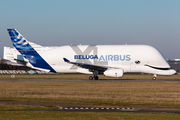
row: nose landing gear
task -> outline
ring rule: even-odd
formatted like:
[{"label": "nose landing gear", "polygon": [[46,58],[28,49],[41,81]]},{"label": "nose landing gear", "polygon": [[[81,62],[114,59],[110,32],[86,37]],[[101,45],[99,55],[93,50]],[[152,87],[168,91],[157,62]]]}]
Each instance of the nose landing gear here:
[{"label": "nose landing gear", "polygon": [[155,80],[156,80],[156,76],[157,78],[156,74],[154,74],[152,79]]}]

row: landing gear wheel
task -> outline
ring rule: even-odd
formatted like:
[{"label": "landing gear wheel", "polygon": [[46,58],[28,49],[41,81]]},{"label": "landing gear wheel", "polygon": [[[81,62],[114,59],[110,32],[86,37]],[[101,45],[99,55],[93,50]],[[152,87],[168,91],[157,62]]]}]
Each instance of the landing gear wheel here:
[{"label": "landing gear wheel", "polygon": [[94,77],[96,81],[97,80],[100,78],[97,76]]},{"label": "landing gear wheel", "polygon": [[90,75],[89,80],[93,80],[93,77],[91,76]]},{"label": "landing gear wheel", "polygon": [[152,79],[155,80],[156,80],[157,75],[155,74],[154,74]]}]

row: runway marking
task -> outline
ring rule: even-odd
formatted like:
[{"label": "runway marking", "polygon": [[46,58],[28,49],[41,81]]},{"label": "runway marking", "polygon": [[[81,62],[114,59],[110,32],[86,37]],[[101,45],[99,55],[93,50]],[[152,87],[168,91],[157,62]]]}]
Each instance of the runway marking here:
[{"label": "runway marking", "polygon": [[67,110],[121,110],[119,109],[124,110],[132,110],[135,108],[117,108],[111,107],[113,108],[106,107],[108,108],[104,107],[106,108],[102,107],[59,107],[60,110],[64,110],[62,109]]}]

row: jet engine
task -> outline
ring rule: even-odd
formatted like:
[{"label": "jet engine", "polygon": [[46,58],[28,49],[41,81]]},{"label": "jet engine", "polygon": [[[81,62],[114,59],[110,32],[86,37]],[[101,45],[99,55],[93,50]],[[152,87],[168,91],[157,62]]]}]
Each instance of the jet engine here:
[{"label": "jet engine", "polygon": [[123,69],[109,69],[111,70],[106,70],[104,73],[105,76],[114,77],[123,77]]}]

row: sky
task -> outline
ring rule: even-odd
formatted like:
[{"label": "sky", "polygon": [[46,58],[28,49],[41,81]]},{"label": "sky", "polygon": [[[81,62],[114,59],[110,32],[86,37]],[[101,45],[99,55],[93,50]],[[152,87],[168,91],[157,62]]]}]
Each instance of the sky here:
[{"label": "sky", "polygon": [[29,41],[45,46],[79,45],[123,45],[125,44],[150,45],[156,48],[163,54],[165,58],[170,59],[180,58],[180,6],[180,0],[1,0],[0,3],[0,58],[3,58],[3,50],[4,46],[13,47],[11,42],[7,30],[9,28],[15,28]]}]

